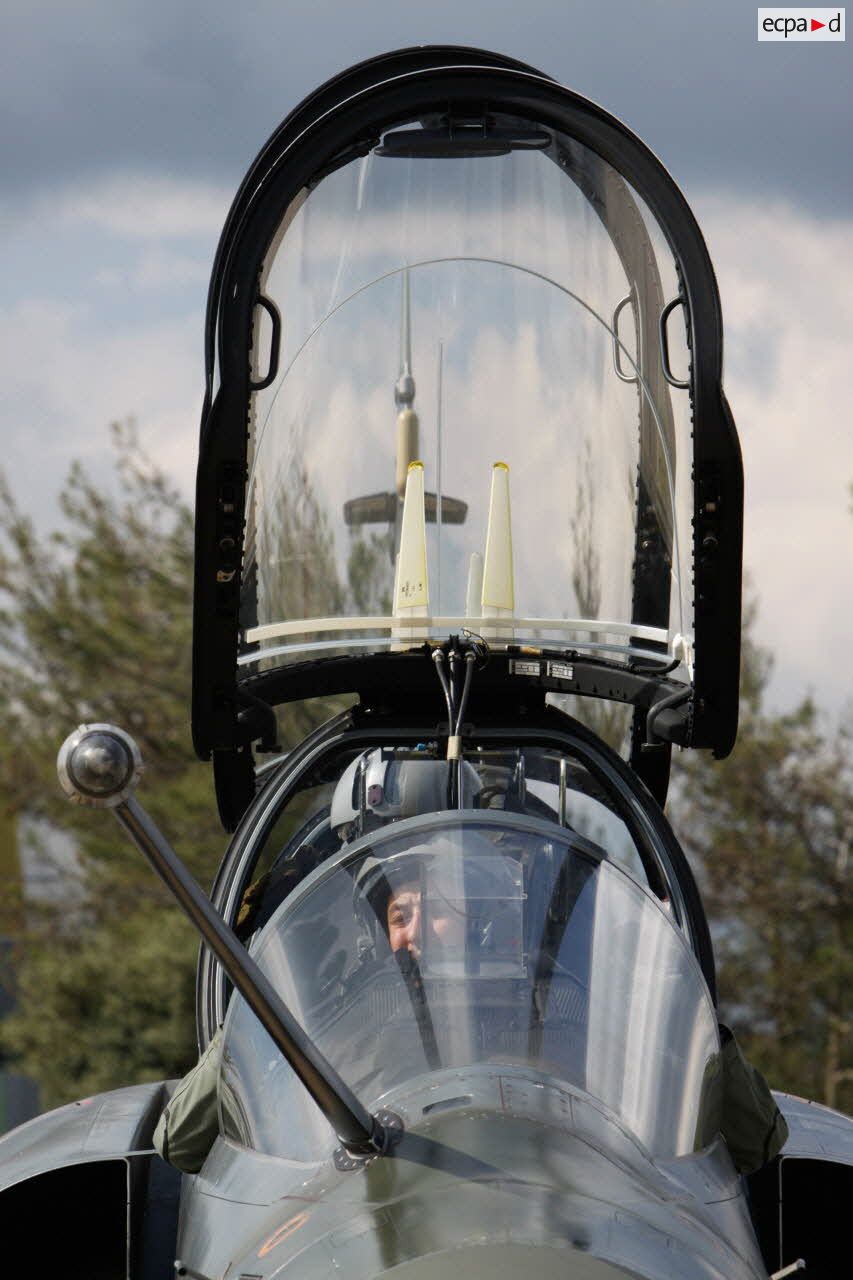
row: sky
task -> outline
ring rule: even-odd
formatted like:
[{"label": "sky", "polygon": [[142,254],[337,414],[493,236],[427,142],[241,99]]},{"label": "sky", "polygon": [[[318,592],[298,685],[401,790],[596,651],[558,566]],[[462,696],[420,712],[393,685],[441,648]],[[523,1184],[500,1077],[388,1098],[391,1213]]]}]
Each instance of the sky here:
[{"label": "sky", "polygon": [[853,167],[850,162],[853,84],[848,43],[758,43],[755,6],[740,3],[624,2],[433,0],[429,7],[382,0],[245,0],[239,5],[218,0],[5,0],[0,22],[0,344],[0,461],[20,505],[46,529],[59,520],[55,499],[72,459],[80,459],[98,476],[109,476],[108,422],[135,416],[144,446],[191,498],[203,380],[203,312],[210,265],[229,202],[257,151],[285,114],[321,81],[372,54],[419,43],[472,44],[525,60],[620,116],[659,155],[684,191],[704,231],[719,278],[725,326],[725,386],[740,432],[746,472],[745,562],[760,602],[758,636],[776,655],[771,701],[788,707],[809,690],[830,714],[852,698],[846,655],[853,635],[850,487],[853,476],[853,360]]}]

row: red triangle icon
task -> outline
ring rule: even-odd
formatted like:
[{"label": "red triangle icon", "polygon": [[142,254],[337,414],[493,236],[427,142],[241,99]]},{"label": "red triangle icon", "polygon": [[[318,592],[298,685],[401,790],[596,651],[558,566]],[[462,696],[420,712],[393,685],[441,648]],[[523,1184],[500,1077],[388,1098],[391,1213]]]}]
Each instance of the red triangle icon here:
[{"label": "red triangle icon", "polygon": [[813,32],[818,29],[825,27],[825,23],[818,21],[812,18],[811,21],[811,31]]}]

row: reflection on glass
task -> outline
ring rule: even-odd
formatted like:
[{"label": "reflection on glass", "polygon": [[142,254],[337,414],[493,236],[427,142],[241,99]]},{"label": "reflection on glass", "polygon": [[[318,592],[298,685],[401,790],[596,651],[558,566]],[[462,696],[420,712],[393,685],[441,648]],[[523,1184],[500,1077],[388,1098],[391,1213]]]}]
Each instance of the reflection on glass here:
[{"label": "reflection on glass", "polygon": [[[719,1049],[714,1011],[699,969],[678,929],[657,902],[581,837],[539,820],[511,814],[468,812],[402,820],[363,838],[318,870],[272,918],[255,949],[258,961],[299,1021],[357,1095],[371,1107],[436,1070],[485,1064],[510,1071],[519,1067],[576,1087],[603,1103],[655,1156],[681,1155],[705,1143],[709,1106],[707,1090]],[[227,1020],[222,1089],[233,1135],[276,1154],[296,1154],[292,1132],[303,1120],[316,1135],[318,1115],[244,1004],[237,1000]]]}]

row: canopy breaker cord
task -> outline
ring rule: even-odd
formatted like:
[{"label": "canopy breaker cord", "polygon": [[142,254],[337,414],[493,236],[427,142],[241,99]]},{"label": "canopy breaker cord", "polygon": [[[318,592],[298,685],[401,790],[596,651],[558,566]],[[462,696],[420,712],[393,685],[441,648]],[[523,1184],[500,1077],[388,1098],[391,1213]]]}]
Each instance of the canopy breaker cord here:
[{"label": "canopy breaker cord", "polygon": [[[460,783],[462,754],[461,747],[461,735],[475,667],[479,659],[484,666],[488,660],[488,647],[480,637],[471,634],[460,643],[456,637],[450,637],[447,658],[449,673],[444,673],[445,653],[443,648],[433,651],[433,659],[448,711],[448,737],[446,757],[450,765],[448,781],[448,808],[461,808],[462,792]],[[460,658],[464,660],[465,672],[460,695],[458,666]]]}]

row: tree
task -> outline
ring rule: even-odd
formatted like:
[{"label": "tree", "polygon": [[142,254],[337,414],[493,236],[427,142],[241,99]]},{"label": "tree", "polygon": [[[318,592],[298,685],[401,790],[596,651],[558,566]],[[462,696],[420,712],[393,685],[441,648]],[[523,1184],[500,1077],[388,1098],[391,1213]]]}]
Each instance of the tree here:
[{"label": "tree", "polygon": [[[256,597],[249,626],[258,620],[259,606],[263,621],[305,619],[334,616],[346,611],[347,601],[354,597],[353,581],[358,582],[360,561],[349,559],[350,589],[342,584],[336,565],[334,536],[328,510],[318,496],[297,444],[293,441],[287,467],[282,464],[264,490],[258,484],[249,494],[247,517],[245,583],[254,580]],[[278,743],[292,748],[322,722],[356,701],[354,697],[342,698],[320,698],[285,704],[276,709]]]},{"label": "tree", "polygon": [[[6,708],[6,733],[0,745],[0,799],[7,813],[27,816],[30,842],[41,840],[49,853],[57,828],[73,834],[77,870],[62,866],[60,891],[50,901],[22,901],[19,883],[4,885],[0,935],[13,939],[12,966],[18,1008],[0,1024],[0,1050],[40,1084],[44,1105],[55,1105],[91,1092],[182,1074],[195,1059],[194,976],[199,942],[195,931],[136,850],[104,813],[71,806],[59,794],[55,770],[56,749],[79,722],[110,721],[127,728],[138,741],[145,761],[142,800],[203,888],[211,884],[227,841],[218,821],[210,767],[195,759],[190,739],[193,537],[192,511],[140,450],[132,423],[112,426],[117,465],[116,493],[103,492],[76,466],[61,497],[65,529],[42,538],[0,483],[0,694]],[[266,556],[278,606],[310,613],[338,610],[345,594],[336,577],[327,521],[306,480],[278,509],[278,556]],[[292,745],[344,704],[318,699],[278,709],[280,740]]]},{"label": "tree", "polygon": [[387,530],[380,532],[357,529],[351,539],[347,568],[350,591],[350,606],[354,614],[363,616],[390,615],[393,609],[393,550],[394,526],[389,526]]},{"label": "tree", "polygon": [[722,1014],[736,1029],[750,1057],[774,1086],[842,1108],[853,1109],[853,938],[849,862],[853,825],[853,754],[850,724],[829,725],[807,697],[793,711],[774,715],[764,706],[771,659],[751,641],[754,607],[746,611],[739,734],[736,748],[727,760],[690,759],[681,764],[670,815],[683,844],[697,865],[715,942]]},{"label": "tree", "polygon": [[115,497],[96,488],[79,467],[73,470],[62,497],[64,531],[42,538],[4,490],[0,494],[0,597],[0,692],[7,715],[0,751],[0,796],[6,811],[41,820],[40,831],[60,828],[74,834],[77,884],[71,893],[66,869],[63,892],[53,901],[20,905],[18,893],[5,892],[5,934],[19,935],[13,953],[18,1008],[0,1027],[0,1047],[39,1083],[47,1106],[117,1085],[179,1074],[194,1060],[193,973],[198,944],[194,931],[134,849],[103,813],[72,807],[59,796],[55,773],[56,748],[78,722],[103,720],[125,725],[138,740],[145,760],[144,799],[202,885],[209,884],[225,843],[217,821],[210,771],[193,756],[188,719],[190,681],[192,513],[158,471],[145,462],[130,426],[114,426],[119,483]]},{"label": "tree", "polygon": [[[597,537],[595,501],[596,490],[591,443],[587,441],[579,463],[573,503],[569,517],[570,540],[573,552],[572,583],[578,616],[587,619],[600,619],[603,588],[601,559]],[[632,709],[629,705],[581,695],[550,693],[548,701],[587,726],[619,754],[623,752],[631,730]],[[629,501],[633,506],[634,496],[630,476],[628,481]],[[591,632],[589,639],[596,639]]]}]

